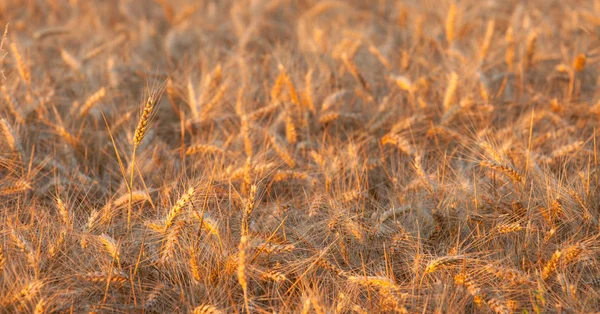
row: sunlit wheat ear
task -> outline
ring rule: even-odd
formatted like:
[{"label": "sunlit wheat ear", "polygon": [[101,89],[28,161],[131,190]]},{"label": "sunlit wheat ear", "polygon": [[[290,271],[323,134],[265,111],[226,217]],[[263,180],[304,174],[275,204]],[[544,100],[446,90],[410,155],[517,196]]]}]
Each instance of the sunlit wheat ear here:
[{"label": "sunlit wheat ear", "polygon": [[69,228],[71,223],[71,221],[69,211],[67,207],[64,203],[60,197],[56,197],[56,203],[62,222],[63,223],[65,227]]},{"label": "sunlit wheat ear", "polygon": [[455,265],[462,263],[467,259],[464,255],[456,255],[454,256],[446,256],[432,260],[427,265],[424,273],[427,274],[433,273],[442,268]]},{"label": "sunlit wheat ear", "polygon": [[311,69],[306,73],[305,78],[305,86],[303,94],[303,100],[305,100],[301,103],[310,111],[314,114],[316,112],[314,104],[313,88],[312,83],[312,76],[313,70]]},{"label": "sunlit wheat ear", "polygon": [[295,167],[296,163],[293,157],[289,154],[287,150],[279,144],[277,138],[274,136],[270,136],[270,140],[273,148],[279,157],[290,167]]},{"label": "sunlit wheat ear", "polygon": [[27,66],[20,53],[16,44],[11,42],[10,47],[11,51],[15,60],[15,62],[17,66],[17,70],[21,78],[25,83],[29,85],[31,81],[31,74],[28,67]]},{"label": "sunlit wheat ear", "polygon": [[584,142],[582,141],[576,141],[576,142],[560,147],[554,150],[550,155],[551,159],[556,159],[556,158],[569,155],[573,153],[583,146]]},{"label": "sunlit wheat ear", "polygon": [[537,34],[536,32],[531,32],[533,33],[530,33],[527,39],[526,49],[525,62],[525,68],[528,69],[532,67],[534,62],[534,58],[536,50]]},{"label": "sunlit wheat ear", "polygon": [[498,171],[504,174],[508,177],[509,177],[512,182],[516,184],[520,184],[522,182],[522,178],[520,174],[515,170],[513,168],[503,164],[494,163],[486,161],[483,161],[479,163],[481,166],[486,167],[493,170]]},{"label": "sunlit wheat ear", "polygon": [[33,313],[36,314],[42,314],[47,313],[48,309],[48,303],[47,299],[42,297],[43,298],[40,298],[36,305]]},{"label": "sunlit wheat ear", "polygon": [[6,259],[2,246],[0,246],[0,275],[2,275],[6,261]]},{"label": "sunlit wheat ear", "polygon": [[504,234],[516,232],[523,230],[523,226],[518,222],[513,222],[511,223],[502,223],[497,225],[496,227],[496,231],[500,234]]},{"label": "sunlit wheat ear", "polygon": [[179,221],[170,228],[161,230],[164,234],[163,235],[163,239],[159,254],[160,256],[159,262],[164,266],[166,266],[168,262],[172,260],[176,249],[179,244],[179,237],[185,224],[185,221]]},{"label": "sunlit wheat ear", "polygon": [[493,160],[494,161],[499,164],[502,164],[504,159],[498,151],[489,143],[485,141],[480,141],[478,144]]},{"label": "sunlit wheat ear", "polygon": [[9,146],[11,150],[17,152],[21,152],[22,150],[21,145],[12,126],[6,119],[2,118],[1,120],[0,118],[0,128],[2,128],[2,131],[4,136],[4,140]]},{"label": "sunlit wheat ear", "polygon": [[243,138],[244,147],[245,151],[247,157],[250,158],[253,156],[253,147],[250,135],[250,128],[248,118],[246,115],[242,115],[241,118],[241,134]]},{"label": "sunlit wheat ear", "polygon": [[19,301],[23,303],[27,302],[34,298],[40,291],[43,287],[44,286],[44,282],[40,280],[33,280],[27,284],[18,292],[14,295],[13,296],[13,300],[15,301]]},{"label": "sunlit wheat ear", "polygon": [[77,138],[70,133],[70,132],[66,130],[64,126],[60,125],[55,125],[53,126],[58,134],[69,144],[74,147],[78,147],[79,146],[79,142]]},{"label": "sunlit wheat ear", "polygon": [[184,209],[188,204],[192,198],[195,193],[195,187],[190,187],[178,200],[176,204],[172,206],[169,212],[165,218],[163,224],[165,230],[168,230],[173,224],[175,220],[183,208]]},{"label": "sunlit wheat ear", "polygon": [[399,287],[395,283],[389,279],[384,277],[372,276],[350,276],[346,279],[351,283],[358,284],[363,286],[374,287],[384,290],[399,291]]},{"label": "sunlit wheat ear", "polygon": [[149,294],[144,303],[143,306],[145,310],[150,310],[154,308],[157,304],[159,299],[163,293],[166,287],[165,283],[160,282],[159,283],[155,285]]},{"label": "sunlit wheat ear", "polygon": [[194,309],[192,312],[192,314],[221,314],[226,313],[213,306],[208,304],[203,304],[205,305],[200,305],[194,308]]},{"label": "sunlit wheat ear", "polygon": [[111,283],[117,283],[122,284],[129,281],[129,277],[126,273],[113,269],[111,274],[104,272],[93,272],[78,276],[80,279],[96,283],[106,283],[109,278]]},{"label": "sunlit wheat ear", "polygon": [[458,77],[457,73],[453,72],[452,72],[448,80],[448,84],[444,95],[443,105],[444,111],[448,110],[454,105],[453,102],[455,95],[456,90],[458,83]]},{"label": "sunlit wheat ear", "polygon": [[228,152],[227,151],[218,146],[205,144],[197,144],[199,145],[194,145],[187,148],[186,153],[187,156],[199,154],[225,154]]},{"label": "sunlit wheat ear", "polygon": [[59,238],[54,239],[52,243],[48,245],[48,256],[51,258],[57,257],[56,256],[60,250],[61,246],[64,244],[66,235],[67,233],[66,229],[62,229],[60,233],[58,237]]},{"label": "sunlit wheat ear", "polygon": [[88,98],[85,102],[83,106],[81,108],[79,113],[81,118],[85,117],[88,113],[91,108],[106,96],[106,89],[103,87],[97,91],[90,96]]},{"label": "sunlit wheat ear", "polygon": [[562,255],[562,253],[560,250],[556,250],[553,254],[551,258],[544,266],[542,272],[542,279],[546,280],[547,279],[553,274],[559,264],[560,259]]},{"label": "sunlit wheat ear", "polygon": [[18,109],[17,102],[13,96],[8,92],[7,88],[4,85],[0,88],[1,90],[5,100],[8,105],[8,110],[14,117],[18,124],[23,124],[26,122],[25,121]]},{"label": "sunlit wheat ear", "polygon": [[105,250],[117,263],[118,264],[120,264],[120,253],[119,246],[116,240],[106,234],[102,234],[102,235],[98,237],[99,242],[101,243]]},{"label": "sunlit wheat ear", "polygon": [[191,248],[190,251],[189,263],[190,271],[192,275],[192,278],[197,282],[201,282],[202,278],[202,274],[197,259],[197,253],[195,248]]},{"label": "sunlit wheat ear", "polygon": [[489,49],[491,44],[491,41],[493,36],[495,24],[495,21],[496,20],[492,19],[488,21],[483,41],[480,48],[480,56],[482,60],[485,60],[488,54]]},{"label": "sunlit wheat ear", "polygon": [[584,70],[586,63],[586,55],[584,54],[579,54],[573,61],[573,68],[576,72],[580,72]]},{"label": "sunlit wheat ear", "polygon": [[515,53],[516,47],[513,31],[513,27],[509,26],[506,32],[505,37],[506,48],[505,55],[505,61],[508,67],[508,71],[512,71],[514,63],[516,52]]},{"label": "sunlit wheat ear", "polygon": [[455,284],[465,286],[470,295],[474,297],[474,303],[479,306],[483,305],[487,296],[471,277],[464,274],[459,274],[454,277]]},{"label": "sunlit wheat ear", "polygon": [[282,92],[283,87],[288,85],[289,78],[283,66],[284,65],[278,64],[279,74],[276,79],[270,91],[271,101],[276,101],[274,102],[280,101],[280,96]]},{"label": "sunlit wheat ear", "polygon": [[133,140],[133,149],[131,161],[131,166],[130,179],[128,188],[130,197],[129,198],[129,204],[127,216],[127,225],[129,231],[131,227],[132,199],[133,185],[133,181],[135,170],[135,161],[136,153],[137,149],[144,138],[147,132],[149,126],[152,120],[155,109],[157,99],[154,97],[157,95],[151,95],[148,99],[144,107],[139,120],[138,124],[134,133]]},{"label": "sunlit wheat ear", "polygon": [[391,145],[395,146],[403,152],[409,155],[413,155],[415,152],[415,150],[409,142],[405,138],[398,134],[394,134],[391,133],[387,134],[381,138],[381,144],[384,145]]},{"label": "sunlit wheat ear", "polygon": [[283,273],[271,270],[269,271],[263,272],[261,275],[261,279],[265,281],[282,282],[288,279],[286,277]]},{"label": "sunlit wheat ear", "polygon": [[201,227],[207,232],[215,236],[220,240],[219,227],[218,223],[206,213],[205,212],[203,216],[201,216],[199,212],[195,211],[194,210],[193,215],[193,216],[197,221],[201,223]]},{"label": "sunlit wheat ear", "polygon": [[69,28],[61,26],[57,26],[59,27],[49,27],[43,28],[35,32],[32,37],[36,40],[40,40],[44,39],[48,37],[60,35],[67,34],[70,32]]},{"label": "sunlit wheat ear", "polygon": [[148,99],[144,107],[137,126],[133,138],[134,148],[140,147],[139,146],[147,132],[149,126],[153,115],[156,103],[156,98],[155,100],[151,95]]},{"label": "sunlit wheat ear", "polygon": [[289,114],[288,116],[287,114],[285,123],[286,127],[286,136],[288,143],[293,144],[297,142],[298,137],[295,125],[294,120]]},{"label": "sunlit wheat ear", "polygon": [[35,269],[37,266],[38,259],[33,247],[30,242],[21,235],[16,230],[12,229],[10,235],[11,239],[20,251],[26,255],[28,262],[31,267]]},{"label": "sunlit wheat ear", "polygon": [[208,115],[223,99],[227,91],[228,85],[227,83],[222,84],[224,85],[219,86],[217,91],[214,96],[210,98],[207,102],[203,103],[200,118],[200,120],[206,120]]},{"label": "sunlit wheat ear", "polygon": [[350,58],[346,52],[342,53],[341,58],[344,64],[348,69],[352,75],[360,84],[364,89],[365,90],[370,93],[371,92],[371,88],[352,60],[350,60]]},{"label": "sunlit wheat ear", "polygon": [[452,46],[455,36],[455,27],[457,11],[457,7],[455,3],[453,2],[450,7],[446,18],[445,25],[446,39],[448,43],[449,46]]},{"label": "sunlit wheat ear", "polygon": [[82,63],[74,56],[66,50],[65,49],[61,49],[61,57],[65,63],[65,64],[69,66],[73,72],[77,74],[81,73]]},{"label": "sunlit wheat ear", "polygon": [[488,264],[484,266],[484,270],[488,273],[493,275],[501,279],[509,281],[510,283],[519,284],[523,284],[532,283],[533,281],[529,276],[529,275],[518,270],[507,267],[497,266],[492,264]]}]

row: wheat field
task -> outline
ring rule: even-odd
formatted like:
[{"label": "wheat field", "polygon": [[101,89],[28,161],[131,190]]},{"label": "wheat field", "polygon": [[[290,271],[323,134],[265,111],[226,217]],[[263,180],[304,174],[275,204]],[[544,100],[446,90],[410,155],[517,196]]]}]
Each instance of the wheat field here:
[{"label": "wheat field", "polygon": [[598,154],[600,115],[600,1],[393,0],[95,0],[0,0],[0,164],[0,313],[600,313],[600,172]]}]

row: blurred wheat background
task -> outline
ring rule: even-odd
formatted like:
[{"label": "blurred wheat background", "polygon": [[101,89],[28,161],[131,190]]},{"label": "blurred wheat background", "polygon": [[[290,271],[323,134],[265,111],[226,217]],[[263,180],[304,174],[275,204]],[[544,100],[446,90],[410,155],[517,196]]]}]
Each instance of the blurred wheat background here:
[{"label": "blurred wheat background", "polygon": [[600,105],[600,1],[359,0],[339,1],[295,0],[186,1],[182,0],[6,0],[0,1],[0,86],[0,313],[588,313],[600,310],[600,186],[598,152]]}]

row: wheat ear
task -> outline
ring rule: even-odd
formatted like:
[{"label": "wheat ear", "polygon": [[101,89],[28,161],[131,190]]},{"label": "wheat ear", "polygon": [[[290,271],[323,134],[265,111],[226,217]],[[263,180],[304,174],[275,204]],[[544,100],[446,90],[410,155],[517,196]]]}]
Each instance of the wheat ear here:
[{"label": "wheat ear", "polygon": [[135,169],[135,158],[137,149],[144,137],[150,124],[152,116],[155,111],[156,100],[151,95],[147,101],[144,107],[134,134],[133,141],[133,148],[132,157],[130,178],[129,187],[129,202],[127,218],[127,222],[128,230],[130,230],[131,226],[132,196],[133,186],[133,181]]}]

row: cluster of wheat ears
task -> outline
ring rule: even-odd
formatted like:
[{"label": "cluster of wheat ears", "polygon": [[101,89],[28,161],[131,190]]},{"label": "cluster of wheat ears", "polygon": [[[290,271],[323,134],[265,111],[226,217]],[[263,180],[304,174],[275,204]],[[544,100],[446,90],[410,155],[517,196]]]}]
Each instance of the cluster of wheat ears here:
[{"label": "cluster of wheat ears", "polygon": [[359,0],[337,1],[299,0],[97,0],[0,0],[0,24],[4,30],[0,50],[0,313],[588,313],[600,310],[600,172],[597,158],[600,118],[600,1]]}]

